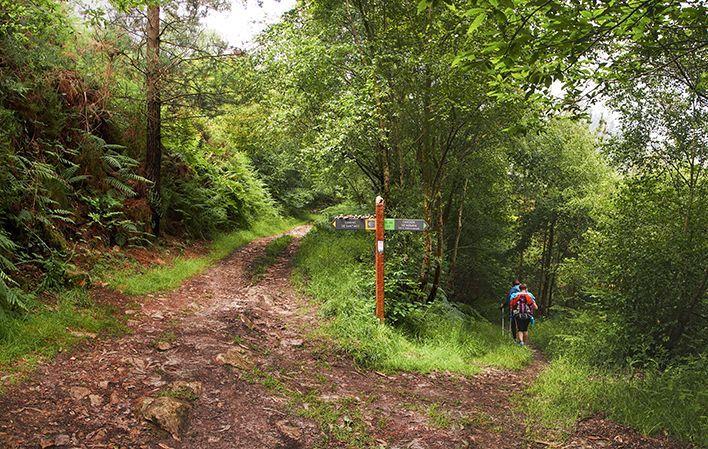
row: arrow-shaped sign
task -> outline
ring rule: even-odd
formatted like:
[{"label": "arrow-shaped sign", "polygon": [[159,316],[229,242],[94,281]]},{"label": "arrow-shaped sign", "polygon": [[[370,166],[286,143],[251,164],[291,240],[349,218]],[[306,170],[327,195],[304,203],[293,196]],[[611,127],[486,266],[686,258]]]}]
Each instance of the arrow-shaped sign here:
[{"label": "arrow-shaped sign", "polygon": [[337,230],[362,230],[366,229],[365,224],[365,219],[361,218],[344,218],[336,217],[332,222],[332,226]]},{"label": "arrow-shaped sign", "polygon": [[[334,218],[331,224],[337,230],[367,230],[372,231],[376,230],[376,224],[375,219],[369,218],[340,216]],[[388,231],[408,231],[419,232],[424,231],[428,228],[428,224],[422,219],[396,219],[390,218],[384,220],[384,229]]]},{"label": "arrow-shaped sign", "polygon": [[420,232],[426,230],[428,226],[424,219],[384,219],[384,230],[403,231],[409,231]]}]

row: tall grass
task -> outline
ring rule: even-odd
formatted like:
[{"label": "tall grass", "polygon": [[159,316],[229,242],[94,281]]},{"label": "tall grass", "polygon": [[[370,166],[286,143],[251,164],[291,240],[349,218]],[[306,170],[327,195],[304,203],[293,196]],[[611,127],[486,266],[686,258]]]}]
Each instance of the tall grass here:
[{"label": "tall grass", "polygon": [[162,266],[153,266],[145,268],[131,268],[105,273],[104,279],[110,287],[120,292],[130,295],[140,295],[176,289],[185,280],[202,272],[215,262],[224,258],[240,247],[255,239],[284,231],[303,222],[292,218],[269,217],[255,222],[250,228],[238,230],[220,235],[211,244],[208,252],[205,256],[187,258],[177,257],[169,264]]},{"label": "tall grass", "polygon": [[386,325],[380,325],[374,315],[373,292],[369,281],[373,276],[372,250],[373,244],[372,237],[362,233],[328,231],[323,225],[304,238],[296,259],[296,279],[307,293],[319,302],[321,312],[327,319],[320,332],[332,338],[361,364],[385,371],[407,370],[423,372],[440,371],[451,371],[467,374],[477,373],[483,365],[519,369],[530,361],[531,355],[528,350],[516,347],[489,322],[463,313],[453,305],[441,301],[411,312],[405,328],[396,328]]},{"label": "tall grass", "polygon": [[708,447],[708,390],[705,386],[705,380],[708,376],[708,361],[703,357],[678,362],[664,369],[650,368],[635,370],[609,365],[602,367],[596,362],[603,352],[612,353],[612,332],[600,317],[583,312],[570,317],[548,320],[538,325],[536,342],[543,347],[553,359],[528,392],[523,405],[534,426],[539,424],[560,434],[566,432],[579,419],[601,412],[612,419],[635,428],[647,435],[666,433],[704,447]]}]

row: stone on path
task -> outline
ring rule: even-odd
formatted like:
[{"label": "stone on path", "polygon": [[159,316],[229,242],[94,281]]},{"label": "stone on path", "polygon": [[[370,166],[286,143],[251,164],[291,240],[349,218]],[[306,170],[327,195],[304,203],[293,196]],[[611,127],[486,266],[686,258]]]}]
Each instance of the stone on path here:
[{"label": "stone on path", "polygon": [[302,436],[302,430],[297,426],[286,420],[281,420],[276,422],[276,426],[279,431],[286,436],[291,439],[295,440],[299,440]]},{"label": "stone on path", "polygon": [[197,381],[186,381],[178,380],[170,384],[169,389],[173,391],[186,392],[191,396],[195,398],[201,395],[203,388],[202,383]]},{"label": "stone on path", "polygon": [[156,344],[156,348],[160,351],[166,351],[172,348],[172,346],[169,342],[163,341],[161,341]]},{"label": "stone on path", "polygon": [[103,403],[103,398],[99,395],[94,394],[90,394],[89,397],[90,402],[93,407],[98,407],[102,405]]},{"label": "stone on path", "polygon": [[179,435],[186,425],[186,419],[190,406],[187,402],[170,397],[160,397],[156,398],[144,398],[141,407],[141,413],[144,419],[155,424],[162,429],[166,431],[175,439],[179,441]]},{"label": "stone on path", "polygon": [[70,387],[69,389],[69,393],[72,398],[77,401],[82,399],[91,394],[91,390],[87,389],[89,388],[78,386],[74,386],[76,387]]},{"label": "stone on path", "polygon": [[302,347],[304,343],[304,339],[292,338],[285,338],[287,339],[282,339],[280,342],[280,346],[283,347]]},{"label": "stone on path", "polygon": [[243,349],[239,348],[231,348],[225,353],[218,354],[216,357],[216,361],[221,364],[227,365],[238,368],[244,370],[251,370],[254,366],[254,362],[248,358]]}]

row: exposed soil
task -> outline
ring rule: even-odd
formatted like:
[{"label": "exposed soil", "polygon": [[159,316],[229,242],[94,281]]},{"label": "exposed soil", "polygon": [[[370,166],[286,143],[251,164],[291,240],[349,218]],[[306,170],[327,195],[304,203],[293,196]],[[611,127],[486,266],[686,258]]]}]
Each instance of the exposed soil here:
[{"label": "exposed soil", "polygon": [[[601,418],[581,422],[565,444],[545,442],[526,435],[523,419],[512,405],[512,392],[522,390],[545,364],[540,357],[521,373],[490,369],[470,378],[448,373],[427,374],[402,373],[390,375],[362,369],[324,340],[311,334],[319,321],[312,306],[290,286],[291,256],[308,227],[304,225],[289,232],[297,237],[285,253],[260,282],[253,286],[246,268],[272,237],[253,242],[173,292],[140,298],[138,311],[128,310],[130,333],[117,339],[94,340],[38,369],[27,381],[10,388],[0,400],[0,448],[72,447],[77,448],[280,448],[346,447],[429,448],[677,448],[681,446],[666,439],[647,438]],[[186,423],[174,436],[146,421],[140,411],[143,398],[173,395],[167,391],[174,381],[200,382],[198,392],[177,399],[187,406]]]}]

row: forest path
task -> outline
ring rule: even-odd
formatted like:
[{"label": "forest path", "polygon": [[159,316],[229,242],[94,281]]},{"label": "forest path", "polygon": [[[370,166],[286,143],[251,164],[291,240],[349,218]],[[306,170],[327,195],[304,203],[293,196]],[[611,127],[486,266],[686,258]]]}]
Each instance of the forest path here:
[{"label": "forest path", "polygon": [[[448,373],[388,375],[358,368],[347,356],[337,352],[330,342],[312,335],[319,321],[311,305],[290,286],[291,258],[308,226],[300,226],[288,232],[297,238],[261,281],[253,285],[248,268],[274,236],[255,241],[174,291],[141,299],[141,308],[129,318],[130,334],[114,339],[92,341],[38,369],[29,380],[11,388],[0,399],[0,448],[225,448],[301,448],[328,447],[445,448],[639,448],[670,447],[667,442],[642,437],[626,429],[599,419],[582,423],[566,444],[549,444],[526,436],[522,419],[513,406],[512,396],[529,384],[545,363],[539,358],[520,373],[488,368],[472,378]],[[161,396],[178,398],[166,400],[186,422],[174,437],[144,419],[141,409],[142,400]]]}]

